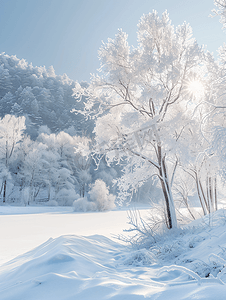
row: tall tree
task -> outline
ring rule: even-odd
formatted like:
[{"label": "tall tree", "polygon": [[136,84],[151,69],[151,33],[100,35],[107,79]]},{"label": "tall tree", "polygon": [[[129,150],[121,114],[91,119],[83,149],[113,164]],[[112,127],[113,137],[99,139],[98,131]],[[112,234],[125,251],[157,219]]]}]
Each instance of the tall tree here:
[{"label": "tall tree", "polygon": [[[18,118],[12,115],[7,115],[2,119],[0,121],[0,160],[2,168],[3,171],[4,169],[6,174],[9,174],[9,164],[13,154],[15,150],[22,138],[24,130],[25,130],[25,117],[18,117]],[[3,183],[2,181],[3,189],[3,202],[6,202],[6,197],[7,183],[8,175],[3,176]]]},{"label": "tall tree", "polygon": [[100,154],[106,154],[109,162],[126,158],[127,162],[124,179],[122,190],[140,185],[150,177],[156,176],[159,180],[165,204],[166,223],[169,229],[177,226],[177,222],[173,198],[171,189],[175,172],[181,152],[181,147],[186,144],[183,135],[184,131],[189,121],[188,111],[189,87],[200,75],[200,66],[204,55],[202,50],[192,37],[191,27],[185,23],[175,29],[171,23],[168,13],[164,12],[161,19],[154,10],[153,12],[143,16],[138,25],[138,47],[131,50],[128,44],[126,34],[119,29],[114,40],[108,38],[108,42],[103,44],[99,51],[99,57],[101,61],[100,75],[93,76],[90,86],[82,92],[90,98],[85,107],[84,114],[97,118],[95,130],[97,146],[96,152]]}]

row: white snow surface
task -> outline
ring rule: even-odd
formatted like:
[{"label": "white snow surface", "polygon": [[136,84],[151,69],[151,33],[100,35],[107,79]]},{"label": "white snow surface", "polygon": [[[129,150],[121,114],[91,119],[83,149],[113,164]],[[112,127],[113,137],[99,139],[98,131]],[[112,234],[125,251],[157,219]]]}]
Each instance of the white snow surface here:
[{"label": "white snow surface", "polygon": [[0,206],[0,264],[0,300],[100,300],[104,299],[123,300],[146,299],[160,300],[201,299],[210,299],[223,300],[226,296],[226,216],[225,210],[219,210],[211,218],[207,217],[194,222],[182,229],[168,231],[168,235],[156,236],[156,243],[150,243],[149,249],[136,249],[124,244],[113,238],[112,234],[121,234],[123,229],[128,228],[126,209],[100,213],[73,213],[72,208],[58,207],[20,207]]}]

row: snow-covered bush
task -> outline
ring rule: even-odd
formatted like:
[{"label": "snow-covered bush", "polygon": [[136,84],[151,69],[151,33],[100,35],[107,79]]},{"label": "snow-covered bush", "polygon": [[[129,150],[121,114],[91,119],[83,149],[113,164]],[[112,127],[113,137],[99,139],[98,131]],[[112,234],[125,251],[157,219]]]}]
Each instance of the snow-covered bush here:
[{"label": "snow-covered bush", "polygon": [[105,183],[105,182],[100,179],[97,179],[93,185],[91,186],[91,190],[88,192],[89,198],[88,200],[87,197],[80,198],[74,201],[73,205],[75,211],[104,211],[113,209],[115,206],[115,197],[114,195],[109,193],[109,190]]},{"label": "snow-covered bush", "polygon": [[112,210],[115,206],[114,200],[115,202],[115,197],[113,194],[109,194],[109,190],[104,181],[100,179],[97,179],[94,184],[93,184],[91,189],[89,192],[90,200],[96,203],[98,211]]},{"label": "snow-covered bush", "polygon": [[74,211],[82,212],[91,211],[96,211],[97,209],[96,203],[87,200],[87,197],[82,197],[74,201],[73,205],[74,209]]}]

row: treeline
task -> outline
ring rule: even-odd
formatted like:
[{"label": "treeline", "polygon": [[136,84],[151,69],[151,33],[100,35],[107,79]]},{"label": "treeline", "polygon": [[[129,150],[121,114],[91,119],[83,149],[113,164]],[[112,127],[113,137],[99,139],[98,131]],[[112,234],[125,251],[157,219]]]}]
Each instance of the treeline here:
[{"label": "treeline", "polygon": [[[108,168],[103,161],[98,171],[95,171],[95,165],[91,157],[91,140],[84,136],[71,136],[67,133],[62,131],[57,134],[50,132],[47,126],[40,127],[38,137],[34,141],[27,135],[23,133],[26,131],[25,121],[25,117],[16,117],[13,115],[7,115],[0,120],[0,166],[1,194],[3,203],[10,203],[14,202],[26,205],[43,202],[46,202],[50,205],[72,205],[74,201],[80,198],[88,197],[95,198],[92,193],[100,186],[105,187],[104,196],[109,195],[109,190],[113,193],[112,180],[117,174],[114,168]],[[87,194],[90,190],[92,194]],[[99,179],[96,184],[94,183]]]},{"label": "treeline", "polygon": [[[105,196],[116,191],[111,182],[117,173],[114,168],[109,168],[103,160],[97,172],[95,163],[91,158],[91,140],[94,124],[92,120],[87,121],[81,114],[77,114],[72,110],[80,110],[86,100],[86,96],[76,101],[73,94],[80,85],[71,79],[65,74],[61,76],[56,75],[52,66],[48,70],[44,67],[34,67],[23,59],[3,53],[0,56],[0,160],[1,167],[0,176],[0,195],[3,203],[17,203],[28,204],[44,202],[54,205],[70,205],[80,197],[88,199],[93,196],[87,193],[93,189],[96,179],[103,180],[95,185],[105,187]],[[81,86],[86,87],[88,83],[81,83]],[[90,208],[85,207],[79,208],[85,210]],[[91,209],[96,209],[94,204]]]}]

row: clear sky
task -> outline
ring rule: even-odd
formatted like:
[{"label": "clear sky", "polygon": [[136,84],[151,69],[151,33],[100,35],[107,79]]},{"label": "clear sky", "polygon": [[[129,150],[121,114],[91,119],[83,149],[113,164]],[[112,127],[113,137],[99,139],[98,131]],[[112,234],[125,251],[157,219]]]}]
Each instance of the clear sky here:
[{"label": "clear sky", "polygon": [[45,65],[47,68],[52,65],[59,76],[65,73],[72,79],[80,81],[89,81],[90,77],[90,73],[95,73],[99,66],[98,51],[101,45],[102,41],[107,41],[107,37],[114,38],[118,28],[122,28],[129,36],[129,44],[136,46],[136,40],[137,24],[141,16],[145,13],[152,12],[154,8],[160,14],[167,9],[173,24],[176,26],[186,21],[192,26],[194,35],[200,45],[206,45],[208,50],[216,56],[218,47],[222,45],[226,39],[226,34],[222,29],[222,24],[219,23],[219,17],[210,18],[211,10],[215,8],[213,0],[0,0],[0,51],[10,55],[16,55],[19,59],[23,58],[30,62],[35,66],[41,66]]}]

